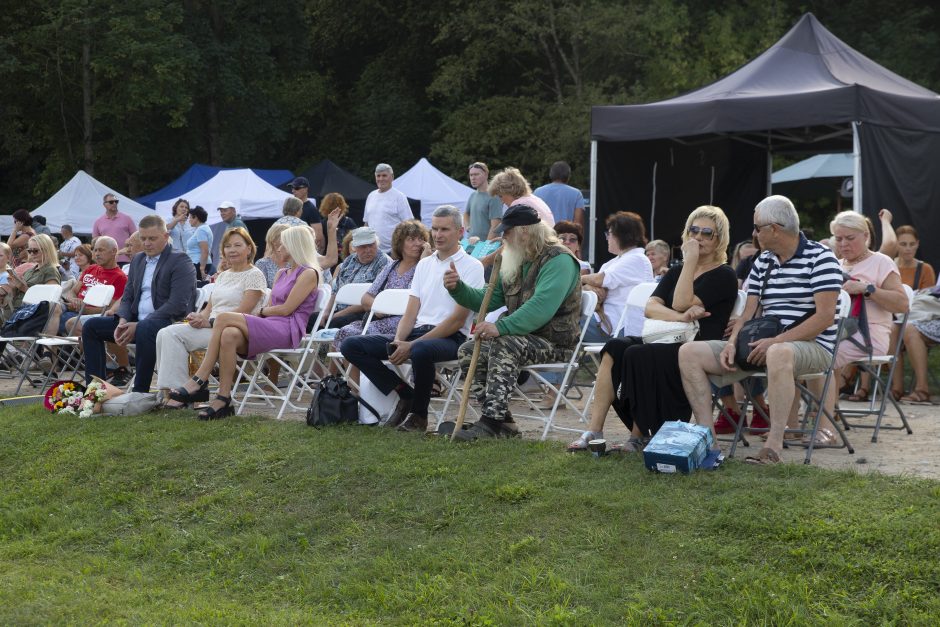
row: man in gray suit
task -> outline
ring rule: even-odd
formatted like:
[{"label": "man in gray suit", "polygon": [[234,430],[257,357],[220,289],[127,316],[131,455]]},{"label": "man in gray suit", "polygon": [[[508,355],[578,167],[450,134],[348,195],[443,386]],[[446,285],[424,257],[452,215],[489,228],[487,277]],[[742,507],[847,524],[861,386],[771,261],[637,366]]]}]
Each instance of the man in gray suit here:
[{"label": "man in gray suit", "polygon": [[133,392],[148,392],[153,376],[156,357],[156,337],[159,330],[180,319],[193,309],[195,298],[195,269],[187,254],[173,251],[164,219],[156,215],[149,215],[140,220],[138,233],[144,250],[131,260],[127,284],[116,315],[90,319],[83,326],[82,335],[85,357],[85,377],[88,384],[94,375],[105,379],[106,358],[105,343],[113,341],[122,346],[132,343],[136,343],[136,373]]}]

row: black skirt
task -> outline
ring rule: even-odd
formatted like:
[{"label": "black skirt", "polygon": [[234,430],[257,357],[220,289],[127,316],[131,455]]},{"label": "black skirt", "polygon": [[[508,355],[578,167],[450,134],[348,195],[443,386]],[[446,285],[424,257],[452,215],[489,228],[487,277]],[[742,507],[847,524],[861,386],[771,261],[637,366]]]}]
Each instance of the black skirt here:
[{"label": "black skirt", "polygon": [[673,420],[688,421],[691,415],[691,409],[683,389],[679,367],[678,354],[681,344],[643,344],[640,337],[614,338],[606,343],[602,352],[610,355],[613,361],[611,375],[615,397],[613,406],[619,417],[629,430],[636,426],[643,436],[653,436],[664,422]]}]

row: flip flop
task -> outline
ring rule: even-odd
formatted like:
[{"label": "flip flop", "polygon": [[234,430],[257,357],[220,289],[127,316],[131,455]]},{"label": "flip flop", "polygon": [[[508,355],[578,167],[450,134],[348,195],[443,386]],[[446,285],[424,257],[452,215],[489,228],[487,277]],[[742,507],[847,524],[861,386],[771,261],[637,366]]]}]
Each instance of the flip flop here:
[{"label": "flip flop", "polygon": [[781,463],[778,453],[772,449],[765,447],[758,452],[756,456],[751,456],[745,457],[745,463],[755,465],[775,465]]}]

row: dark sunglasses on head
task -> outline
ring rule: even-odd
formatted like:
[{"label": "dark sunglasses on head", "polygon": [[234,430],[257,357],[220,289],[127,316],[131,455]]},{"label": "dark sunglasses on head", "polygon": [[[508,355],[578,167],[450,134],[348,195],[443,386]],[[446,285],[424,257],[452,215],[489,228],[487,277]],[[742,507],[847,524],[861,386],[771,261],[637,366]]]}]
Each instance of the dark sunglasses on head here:
[{"label": "dark sunglasses on head", "polygon": [[689,234],[694,236],[700,234],[707,239],[711,239],[715,234],[715,229],[708,227],[690,226],[688,230]]},{"label": "dark sunglasses on head", "polygon": [[118,204],[119,201],[116,199],[112,200],[105,201],[105,204]]},{"label": "dark sunglasses on head", "polygon": [[31,248],[27,248],[26,251],[27,253],[32,254],[38,254],[42,251],[39,249]]}]

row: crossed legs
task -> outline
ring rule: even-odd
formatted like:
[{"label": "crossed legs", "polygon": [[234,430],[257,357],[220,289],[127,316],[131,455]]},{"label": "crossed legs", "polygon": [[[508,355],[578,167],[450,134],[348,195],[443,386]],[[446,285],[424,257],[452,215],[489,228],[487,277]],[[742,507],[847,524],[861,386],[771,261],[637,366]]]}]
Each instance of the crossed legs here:
[{"label": "crossed legs", "polygon": [[[222,397],[231,399],[231,392],[237,370],[237,356],[248,352],[248,329],[244,314],[225,312],[216,318],[204,359],[194,376],[203,381],[208,380],[214,366],[218,362],[219,370],[217,398],[210,403],[211,409],[220,409],[228,403],[218,399]],[[182,386],[189,392],[196,392],[198,388],[196,382],[191,379]]]}]

